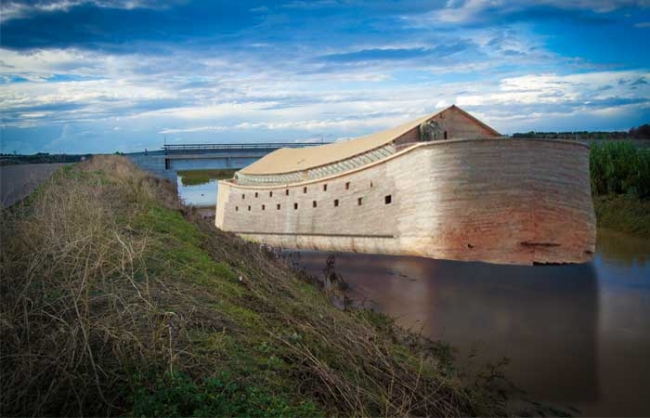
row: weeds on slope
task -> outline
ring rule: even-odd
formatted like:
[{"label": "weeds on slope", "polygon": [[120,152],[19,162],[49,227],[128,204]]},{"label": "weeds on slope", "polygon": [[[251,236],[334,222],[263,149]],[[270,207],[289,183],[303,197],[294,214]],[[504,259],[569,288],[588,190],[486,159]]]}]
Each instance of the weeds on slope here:
[{"label": "weeds on slope", "polygon": [[2,212],[0,308],[0,414],[5,415],[196,415],[287,416],[504,415],[506,397],[497,383],[501,376],[493,371],[472,384],[463,383],[453,365],[448,347],[401,331],[385,316],[363,311],[337,310],[309,277],[292,269],[273,252],[222,232],[179,205],[173,186],[138,171],[125,157],[101,157],[59,172],[20,207]]}]

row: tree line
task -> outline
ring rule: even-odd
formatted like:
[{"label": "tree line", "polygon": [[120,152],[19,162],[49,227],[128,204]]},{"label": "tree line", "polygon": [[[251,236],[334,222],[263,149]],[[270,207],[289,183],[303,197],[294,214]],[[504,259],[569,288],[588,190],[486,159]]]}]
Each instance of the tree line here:
[{"label": "tree line", "polygon": [[595,140],[599,139],[608,140],[643,139],[650,139],[650,124],[644,124],[637,127],[633,127],[627,131],[565,131],[561,132],[547,131],[537,132],[539,131],[532,131],[521,133],[513,133],[512,138],[528,138],[551,139],[583,139]]}]

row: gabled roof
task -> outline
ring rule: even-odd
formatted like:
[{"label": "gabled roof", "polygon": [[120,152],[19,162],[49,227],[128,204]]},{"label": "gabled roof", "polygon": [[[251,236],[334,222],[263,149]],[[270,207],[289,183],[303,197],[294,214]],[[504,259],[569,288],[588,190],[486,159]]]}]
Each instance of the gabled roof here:
[{"label": "gabled roof", "polygon": [[416,119],[394,128],[362,137],[345,141],[305,148],[282,148],[271,153],[239,171],[243,174],[250,175],[281,174],[295,172],[330,164],[356,156],[386,145],[430,119],[450,109],[458,110],[497,136],[501,136],[498,132],[488,126],[453,104],[448,108]]}]

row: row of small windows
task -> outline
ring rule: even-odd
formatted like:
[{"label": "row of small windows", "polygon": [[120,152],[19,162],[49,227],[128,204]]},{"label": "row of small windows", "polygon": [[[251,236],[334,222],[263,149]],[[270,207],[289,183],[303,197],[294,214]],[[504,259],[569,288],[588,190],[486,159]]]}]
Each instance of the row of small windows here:
[{"label": "row of small windows", "polygon": [[[350,182],[346,182],[345,185],[345,190],[349,190],[350,188]],[[328,189],[328,185],[324,183],[323,187],[323,191],[327,191]],[[303,187],[303,193],[307,193],[308,189],[307,187]],[[285,195],[289,196],[289,189],[285,189]],[[259,197],[259,192],[255,192],[254,197],[257,198]],[[273,191],[269,191],[269,197],[273,197]],[[246,194],[242,194],[242,200],[244,200],[246,196]],[[371,182],[369,187],[373,187],[373,183]]]},{"label": "row of small windows", "polygon": [[[384,198],[384,203],[387,205],[392,203],[392,195],[385,195]],[[357,205],[359,206],[363,205],[363,197],[359,197],[357,200]],[[333,204],[334,207],[339,207],[340,203],[339,199],[334,199]],[[318,204],[316,200],[312,201],[312,208],[317,208]],[[297,210],[299,206],[298,203],[294,203],[293,206],[294,210]],[[266,205],[261,205],[261,210],[264,211],[266,210]],[[281,204],[277,204],[275,209],[280,210],[281,208]],[[247,210],[251,212],[252,208],[251,205],[248,205]],[[239,206],[235,206],[235,211],[239,211]]]}]

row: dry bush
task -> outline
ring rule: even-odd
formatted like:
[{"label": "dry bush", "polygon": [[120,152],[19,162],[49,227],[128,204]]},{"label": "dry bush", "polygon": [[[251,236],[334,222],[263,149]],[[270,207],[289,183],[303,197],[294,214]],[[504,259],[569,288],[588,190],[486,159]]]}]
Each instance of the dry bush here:
[{"label": "dry bush", "polygon": [[159,301],[169,292],[164,285],[149,277],[143,257],[147,244],[147,236],[125,227],[116,217],[128,217],[134,210],[123,197],[130,196],[134,202],[169,199],[165,184],[147,177],[124,158],[96,157],[77,168],[57,173],[25,203],[2,214],[0,337],[0,406],[2,415],[41,415],[58,411],[63,414],[109,414],[123,409],[126,369],[142,367],[163,367],[173,361],[175,347],[170,342],[177,318],[158,309]]}]

